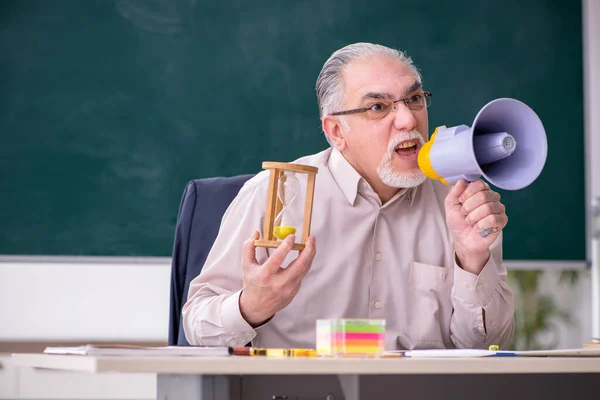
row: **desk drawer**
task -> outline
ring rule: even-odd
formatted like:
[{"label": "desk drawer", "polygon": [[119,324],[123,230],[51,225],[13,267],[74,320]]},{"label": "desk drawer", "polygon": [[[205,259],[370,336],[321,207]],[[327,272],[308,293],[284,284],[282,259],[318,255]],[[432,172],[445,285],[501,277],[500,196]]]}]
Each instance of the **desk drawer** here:
[{"label": "desk drawer", "polygon": [[17,374],[17,368],[11,365],[11,356],[8,354],[0,354],[0,399],[13,399],[17,398],[17,383],[18,379]]},{"label": "desk drawer", "polygon": [[37,369],[20,367],[18,373],[18,399],[55,399],[68,400],[72,399],[119,400],[156,400],[156,374],[130,374],[104,373],[98,374]]}]

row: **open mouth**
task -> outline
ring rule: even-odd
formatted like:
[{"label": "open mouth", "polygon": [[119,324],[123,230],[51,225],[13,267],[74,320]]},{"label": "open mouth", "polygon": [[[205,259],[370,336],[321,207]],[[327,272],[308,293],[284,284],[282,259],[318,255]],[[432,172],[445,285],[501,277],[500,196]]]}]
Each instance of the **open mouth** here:
[{"label": "open mouth", "polygon": [[402,142],[396,147],[395,152],[400,155],[405,155],[416,154],[420,146],[418,142],[413,140],[408,140]]}]

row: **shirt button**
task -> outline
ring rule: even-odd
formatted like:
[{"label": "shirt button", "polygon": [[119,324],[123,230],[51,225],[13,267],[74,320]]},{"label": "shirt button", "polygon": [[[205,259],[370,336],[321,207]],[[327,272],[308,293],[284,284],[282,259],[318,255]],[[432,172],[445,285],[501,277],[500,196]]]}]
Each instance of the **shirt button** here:
[{"label": "shirt button", "polygon": [[374,303],[375,307],[375,308],[380,309],[382,308],[382,302],[378,301],[377,301]]},{"label": "shirt button", "polygon": [[481,290],[483,286],[484,285],[480,283],[478,284],[477,285],[477,290]]},{"label": "shirt button", "polygon": [[380,252],[377,252],[375,256],[375,258],[377,261],[381,260],[382,257]]}]

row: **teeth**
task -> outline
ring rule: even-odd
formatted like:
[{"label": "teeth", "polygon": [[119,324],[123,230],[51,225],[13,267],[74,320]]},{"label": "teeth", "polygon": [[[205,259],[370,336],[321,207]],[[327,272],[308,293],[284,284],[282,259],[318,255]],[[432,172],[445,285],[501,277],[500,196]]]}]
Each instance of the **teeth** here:
[{"label": "teeth", "polygon": [[407,141],[402,143],[396,148],[407,148],[411,147],[416,146],[416,143],[413,141]]}]

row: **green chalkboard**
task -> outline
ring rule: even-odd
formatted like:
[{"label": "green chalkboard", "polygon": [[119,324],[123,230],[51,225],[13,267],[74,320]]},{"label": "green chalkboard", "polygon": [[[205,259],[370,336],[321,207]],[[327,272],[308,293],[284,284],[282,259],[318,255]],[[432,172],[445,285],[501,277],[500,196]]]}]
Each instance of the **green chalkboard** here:
[{"label": "green chalkboard", "polygon": [[469,0],[441,1],[394,0],[337,2],[329,1],[304,1],[100,0],[10,1],[0,4],[0,41],[2,48],[0,104],[0,254],[170,256],[179,200],[187,181],[197,178],[259,172],[262,160],[289,161],[327,146],[320,129],[313,83],[323,63],[333,51],[351,42],[372,41],[408,51],[423,73],[425,87],[434,93],[429,126],[471,124],[479,108],[496,97],[515,97],[530,105],[544,122],[549,140],[549,158],[540,179],[520,192],[502,192],[510,219],[505,236],[505,254],[508,259],[551,260],[585,260],[581,2]]}]

